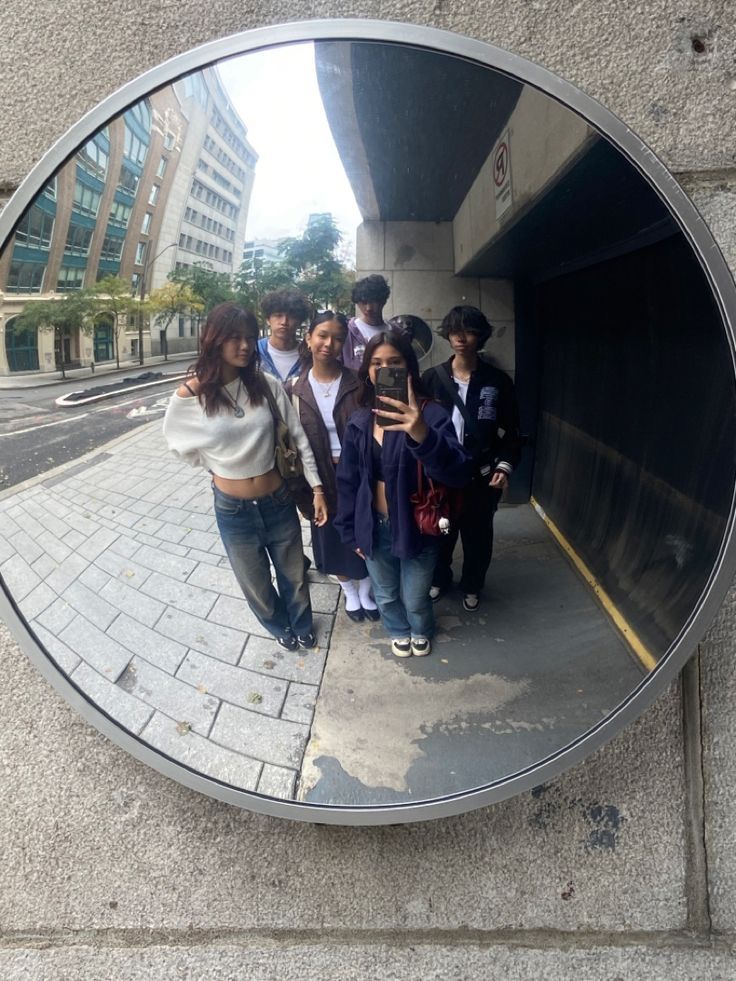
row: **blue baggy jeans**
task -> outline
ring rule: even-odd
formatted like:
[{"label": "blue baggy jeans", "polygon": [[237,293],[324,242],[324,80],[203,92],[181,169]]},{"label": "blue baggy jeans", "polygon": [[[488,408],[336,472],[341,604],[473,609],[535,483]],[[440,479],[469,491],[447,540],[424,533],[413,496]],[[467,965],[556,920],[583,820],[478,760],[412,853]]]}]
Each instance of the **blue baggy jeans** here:
[{"label": "blue baggy jeans", "polygon": [[[213,485],[214,507],[218,528],[235,576],[252,611],[264,628],[275,637],[281,637],[291,632],[303,636],[313,629],[312,611],[307,583],[300,524],[294,503],[284,484],[271,494],[252,500],[241,499],[225,494]],[[278,592],[272,584],[269,557],[275,569]]]},{"label": "blue baggy jeans", "polygon": [[366,559],[367,569],[373,585],[374,595],[385,629],[392,638],[419,637],[432,638],[435,628],[433,605],[429,595],[437,554],[437,547],[434,542],[428,542],[417,557],[409,559],[399,559],[391,554],[391,529],[388,517],[374,513],[373,556]]}]

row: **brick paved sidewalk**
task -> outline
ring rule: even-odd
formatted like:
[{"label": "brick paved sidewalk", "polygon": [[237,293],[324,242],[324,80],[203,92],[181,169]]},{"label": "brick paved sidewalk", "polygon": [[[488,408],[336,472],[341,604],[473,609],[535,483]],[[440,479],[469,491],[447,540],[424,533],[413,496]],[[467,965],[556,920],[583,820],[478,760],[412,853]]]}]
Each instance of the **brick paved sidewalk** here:
[{"label": "brick paved sidewalk", "polygon": [[239,787],[280,798],[294,798],[337,607],[339,588],[318,574],[310,573],[310,586],[319,646],[316,651],[286,653],[269,637],[251,613],[234,578],[215,526],[208,475],[177,462],[168,454],[158,421],[92,458],[0,501],[0,573],[40,642],[73,682],[121,725],[167,755],[210,776]]}]

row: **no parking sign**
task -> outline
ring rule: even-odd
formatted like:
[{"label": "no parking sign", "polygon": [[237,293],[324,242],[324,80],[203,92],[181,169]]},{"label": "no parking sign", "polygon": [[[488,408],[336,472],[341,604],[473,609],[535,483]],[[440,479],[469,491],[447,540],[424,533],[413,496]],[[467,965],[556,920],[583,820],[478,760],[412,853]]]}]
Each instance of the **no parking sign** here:
[{"label": "no parking sign", "polygon": [[509,130],[507,129],[495,145],[492,156],[492,168],[494,188],[496,219],[498,219],[512,206],[512,189]]}]

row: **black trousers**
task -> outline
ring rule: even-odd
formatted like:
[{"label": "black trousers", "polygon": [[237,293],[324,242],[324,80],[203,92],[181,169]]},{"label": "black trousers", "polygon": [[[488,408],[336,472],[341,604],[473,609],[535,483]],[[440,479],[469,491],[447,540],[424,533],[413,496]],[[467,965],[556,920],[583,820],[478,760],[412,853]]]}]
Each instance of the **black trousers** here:
[{"label": "black trousers", "polygon": [[452,583],[452,557],[459,536],[463,549],[463,559],[460,588],[464,594],[477,594],[481,592],[492,556],[493,544],[493,520],[503,491],[488,486],[488,478],[478,476],[463,490],[463,501],[460,519],[452,523],[449,535],[440,537],[438,558],[432,584],[446,590]]}]

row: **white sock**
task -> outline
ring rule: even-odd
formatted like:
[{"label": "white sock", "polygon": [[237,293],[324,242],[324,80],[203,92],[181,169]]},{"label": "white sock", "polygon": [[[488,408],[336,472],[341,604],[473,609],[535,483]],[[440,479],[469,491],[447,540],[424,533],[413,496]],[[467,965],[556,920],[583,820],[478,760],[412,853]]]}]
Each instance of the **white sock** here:
[{"label": "white sock", "polygon": [[355,612],[361,608],[361,599],[353,581],[349,580],[338,582],[346,598],[346,609],[351,612]]},{"label": "white sock", "polygon": [[357,589],[360,600],[360,605],[365,609],[373,610],[377,609],[376,603],[375,603],[370,594],[371,586],[371,581],[369,577],[367,577],[357,581]]}]

